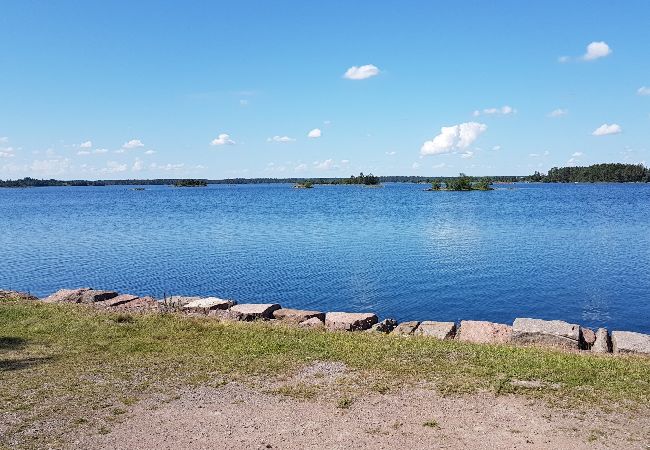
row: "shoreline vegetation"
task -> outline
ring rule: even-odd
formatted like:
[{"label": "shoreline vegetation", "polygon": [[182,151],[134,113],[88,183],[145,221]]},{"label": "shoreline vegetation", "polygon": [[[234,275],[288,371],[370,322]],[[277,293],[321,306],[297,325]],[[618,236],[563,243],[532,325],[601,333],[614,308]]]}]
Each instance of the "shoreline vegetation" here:
[{"label": "shoreline vegetation", "polygon": [[469,176],[462,174],[457,177],[395,176],[380,176],[360,174],[346,178],[236,178],[215,180],[203,179],[138,179],[116,180],[75,180],[37,179],[29,177],[15,180],[0,180],[0,188],[40,187],[57,186],[100,186],[123,185],[171,185],[185,187],[206,186],[210,184],[264,184],[287,183],[298,187],[308,182],[312,185],[361,185],[373,187],[392,182],[432,184],[432,190],[439,190],[433,188],[435,183],[445,184],[445,190],[477,190],[475,189],[447,189],[447,186],[466,187],[466,181],[477,187],[487,180],[490,184],[499,183],[530,182],[545,183],[650,183],[650,169],[641,164],[606,163],[582,167],[570,167],[552,168],[545,175],[539,172],[526,176]]},{"label": "shoreline vegetation", "polygon": [[491,186],[492,182],[488,176],[477,181],[472,181],[472,179],[463,173],[460,173],[458,178],[445,181],[443,186],[443,181],[439,180],[434,180],[431,184],[431,188],[425,190],[427,191],[487,191],[494,190]]}]

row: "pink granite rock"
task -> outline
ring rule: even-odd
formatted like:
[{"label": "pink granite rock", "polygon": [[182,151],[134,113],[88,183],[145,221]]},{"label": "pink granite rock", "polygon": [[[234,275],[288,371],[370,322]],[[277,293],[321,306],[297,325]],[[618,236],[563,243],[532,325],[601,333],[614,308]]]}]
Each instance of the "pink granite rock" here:
[{"label": "pink granite rock", "polygon": [[82,288],[78,289],[62,289],[51,295],[43,300],[44,302],[53,303],[80,303],[89,304],[110,299],[118,296],[118,292],[111,291],[97,290],[89,288]]},{"label": "pink granite rock", "polygon": [[273,317],[279,320],[296,323],[301,323],[309,319],[314,318],[318,318],[322,323],[325,318],[325,314],[321,312],[317,311],[302,310],[286,308],[281,308],[273,312]]},{"label": "pink granite rock", "polygon": [[369,328],[378,321],[378,317],[373,313],[359,313],[337,312],[328,312],[325,317],[325,325],[329,331],[348,331],[365,330]]},{"label": "pink granite rock", "polygon": [[480,343],[505,343],[510,341],[512,334],[512,327],[504,324],[495,323],[484,321],[461,321],[459,331],[456,338],[461,341]]}]

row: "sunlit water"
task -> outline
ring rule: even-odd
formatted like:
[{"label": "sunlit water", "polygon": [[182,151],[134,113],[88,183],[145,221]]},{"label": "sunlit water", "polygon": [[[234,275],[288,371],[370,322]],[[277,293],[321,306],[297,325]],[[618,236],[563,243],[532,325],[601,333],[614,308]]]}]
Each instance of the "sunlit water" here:
[{"label": "sunlit water", "polygon": [[567,185],[515,185],[489,192],[424,192],[422,185],[391,184],[375,189],[352,186],[321,186],[308,190],[293,189],[288,185],[212,185],[206,188],[175,188],[156,185],[137,192],[125,186],[0,189],[0,287],[29,291],[41,297],[63,287],[88,286],[159,297],[165,294],[210,295],[235,299],[241,302],[278,302],[289,307],[326,310],[373,311],[384,317],[419,320],[451,320],[469,319],[510,322],[517,317],[560,319],[595,327],[650,332],[650,185],[629,184]]}]

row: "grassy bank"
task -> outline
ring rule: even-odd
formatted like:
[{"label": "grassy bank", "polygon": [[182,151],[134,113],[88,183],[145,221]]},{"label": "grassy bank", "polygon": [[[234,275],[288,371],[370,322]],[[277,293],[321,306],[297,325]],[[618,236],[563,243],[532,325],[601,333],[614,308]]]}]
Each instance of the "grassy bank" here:
[{"label": "grassy bank", "polygon": [[[113,421],[119,420],[133,403],[148,395],[160,395],[170,399],[178,389],[188,385],[225,383],[232,380],[253,381],[262,377],[281,376],[312,361],[342,361],[363,379],[363,385],[379,392],[413,382],[429,382],[436,390],[451,394],[487,390],[499,395],[513,392],[538,396],[567,405],[594,403],[624,408],[635,408],[650,403],[650,358],[579,355],[544,349],[481,345],[422,338],[412,339],[362,333],[326,333],[261,323],[220,323],[215,320],[190,318],[171,315],[131,315],[101,312],[78,306],[9,301],[0,304],[0,446],[11,447],[18,443],[39,446],[61,444],[74,429],[86,429],[90,432],[106,432]],[[527,385],[521,381],[541,382]]]}]

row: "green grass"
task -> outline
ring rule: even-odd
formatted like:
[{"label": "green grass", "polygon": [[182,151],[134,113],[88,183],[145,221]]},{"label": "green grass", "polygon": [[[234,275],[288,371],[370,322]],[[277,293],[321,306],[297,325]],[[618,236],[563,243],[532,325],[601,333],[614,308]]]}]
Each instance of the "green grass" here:
[{"label": "green grass", "polygon": [[[124,417],[125,408],[151,393],[173,396],[184,386],[205,385],[218,386],[231,380],[246,381],[285,375],[312,361],[342,361],[362,379],[370,391],[385,392],[412,382],[428,382],[443,394],[469,393],[481,390],[498,394],[513,393],[541,397],[560,404],[600,403],[615,407],[632,408],[650,403],[650,358],[580,355],[546,349],[472,344],[423,338],[403,339],[372,333],[332,333],[259,323],[223,323],[207,318],[191,318],[170,314],[131,315],[102,312],[73,305],[57,305],[34,302],[1,302],[0,307],[0,423],[11,423],[6,433],[0,433],[0,447],[57,446],[66,439],[66,430],[86,427],[90,430],[108,429],[111,423]],[[276,393],[308,400],[318,395],[318,390],[301,385],[279,389]],[[551,389],[528,389],[511,385],[510,380],[537,380],[560,387]],[[350,386],[341,386],[340,397],[347,399]],[[50,427],[34,427],[41,431],[29,431],[31,426],[45,423]]]}]

